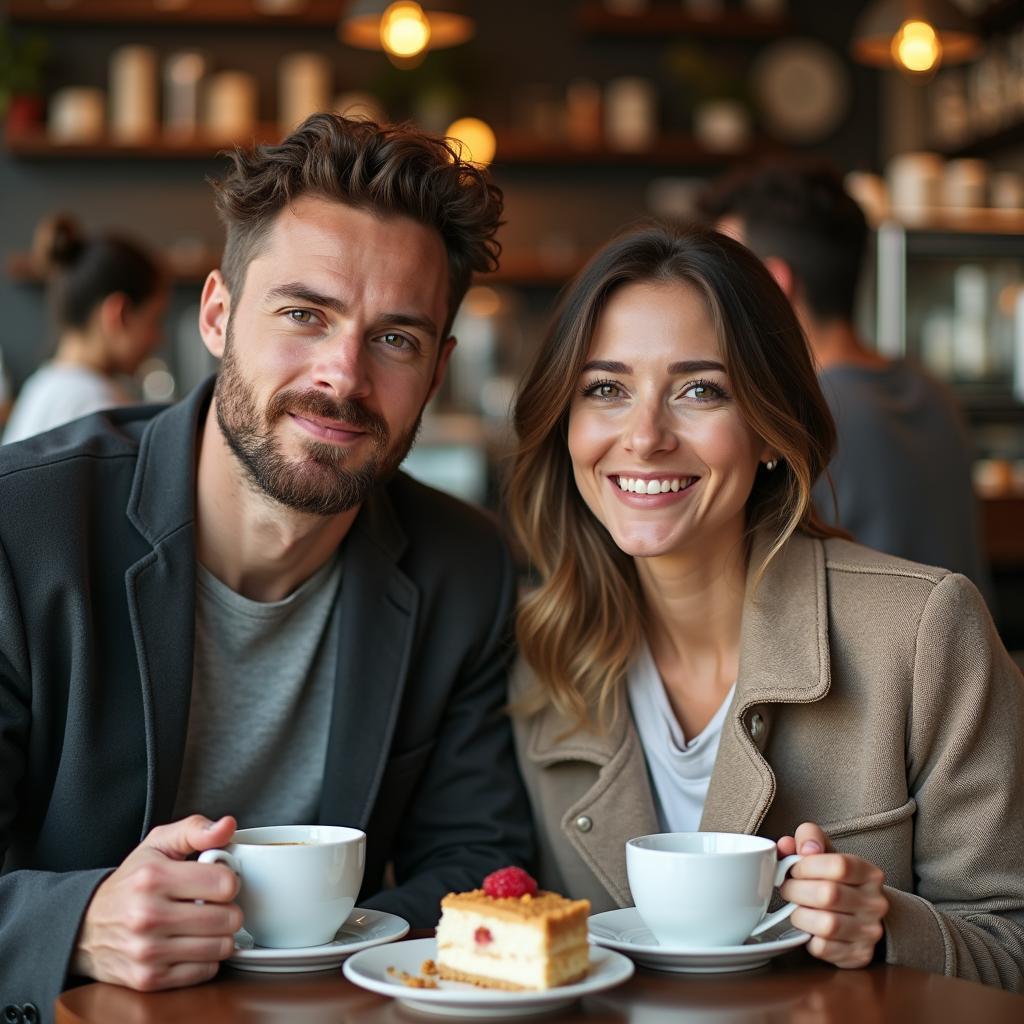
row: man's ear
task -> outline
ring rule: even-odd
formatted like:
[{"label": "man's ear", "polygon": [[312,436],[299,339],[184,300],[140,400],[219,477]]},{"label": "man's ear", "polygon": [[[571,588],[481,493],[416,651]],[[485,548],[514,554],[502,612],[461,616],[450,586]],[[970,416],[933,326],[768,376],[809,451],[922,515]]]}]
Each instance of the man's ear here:
[{"label": "man's ear", "polygon": [[443,382],[448,362],[457,343],[455,336],[451,336],[443,342],[440,349],[427,399],[427,403],[434,397]]},{"label": "man's ear", "polygon": [[231,296],[220,270],[215,269],[208,274],[202,292],[199,315],[199,330],[204,344],[213,356],[219,359],[223,356],[226,343],[227,328],[231,309]]},{"label": "man's ear", "polygon": [[781,258],[775,257],[767,257],[762,261],[780,288],[792,304],[796,300],[797,284],[796,278],[791,266]]}]

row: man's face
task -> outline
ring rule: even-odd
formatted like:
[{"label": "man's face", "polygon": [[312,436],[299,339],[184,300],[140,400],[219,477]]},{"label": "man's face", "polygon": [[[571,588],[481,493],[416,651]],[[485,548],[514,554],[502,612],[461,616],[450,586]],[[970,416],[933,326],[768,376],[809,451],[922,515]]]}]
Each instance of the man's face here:
[{"label": "man's face", "polygon": [[439,386],[454,340],[439,337],[448,309],[447,255],[438,233],[405,217],[382,218],[335,201],[306,196],[298,199],[279,214],[260,254],[249,264],[241,294],[231,296],[222,354],[204,319],[204,339],[223,360],[215,391],[215,408],[220,431],[254,484],[273,499],[294,510],[328,516],[359,506],[377,480],[396,470],[413,443],[424,406]]}]

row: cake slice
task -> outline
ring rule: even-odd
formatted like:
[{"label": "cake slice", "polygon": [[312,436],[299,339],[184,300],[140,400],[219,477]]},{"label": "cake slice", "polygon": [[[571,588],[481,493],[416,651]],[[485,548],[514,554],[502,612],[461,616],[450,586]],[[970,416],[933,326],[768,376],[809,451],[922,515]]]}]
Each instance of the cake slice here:
[{"label": "cake slice", "polygon": [[437,930],[437,968],[441,978],[505,990],[544,990],[583,979],[589,970],[587,923],[590,906],[588,900],[571,900],[552,892],[538,891],[536,881],[519,868],[505,868],[488,876],[482,889],[448,895],[441,901],[442,914]]}]

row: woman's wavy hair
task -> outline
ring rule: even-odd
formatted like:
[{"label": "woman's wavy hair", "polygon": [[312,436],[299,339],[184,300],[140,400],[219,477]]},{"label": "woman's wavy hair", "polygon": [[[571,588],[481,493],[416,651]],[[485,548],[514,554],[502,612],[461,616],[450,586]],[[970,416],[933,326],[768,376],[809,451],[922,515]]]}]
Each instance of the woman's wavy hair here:
[{"label": "woman's wavy hair", "polygon": [[760,528],[771,532],[771,542],[756,579],[796,529],[818,537],[841,535],[816,517],[810,492],[815,480],[826,470],[835,442],[835,426],[819,386],[804,335],[790,304],[760,260],[736,241],[713,230],[651,223],[626,231],[597,253],[563,293],[539,351],[518,392],[513,413],[518,441],[506,487],[507,512],[513,532],[541,582],[521,603],[517,625],[519,647],[542,687],[517,710],[529,713],[549,702],[578,727],[603,727],[618,710],[622,680],[643,636],[643,603],[633,559],[620,550],[577,492],[567,442],[569,411],[599,318],[612,295],[629,283],[680,283],[693,288],[705,301],[715,327],[735,401],[753,431],[779,454],[775,471],[759,468],[747,506],[748,534]]},{"label": "woman's wavy hair", "polygon": [[230,293],[240,296],[249,262],[260,254],[279,210],[302,195],[314,195],[385,216],[404,215],[440,233],[448,256],[449,290],[448,314],[442,338],[446,336],[474,272],[487,272],[496,269],[501,247],[495,238],[503,210],[502,192],[481,169],[463,159],[456,145],[408,125],[387,125],[320,112],[309,117],[279,145],[263,145],[251,150],[237,149],[230,155],[234,166],[223,180],[213,182],[217,210],[228,231],[221,270]]}]

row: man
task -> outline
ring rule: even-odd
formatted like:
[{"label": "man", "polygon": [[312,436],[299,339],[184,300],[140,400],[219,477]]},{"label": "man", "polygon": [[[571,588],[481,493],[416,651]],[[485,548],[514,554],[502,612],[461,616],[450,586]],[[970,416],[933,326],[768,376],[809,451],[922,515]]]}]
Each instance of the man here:
[{"label": "man", "polygon": [[213,977],[242,921],[231,870],[189,858],[229,840],[236,825],[323,822],[360,827],[368,835],[361,905],[396,912],[418,927],[435,924],[444,892],[476,886],[487,872],[532,854],[528,819],[503,714],[514,568],[487,518],[397,472],[455,346],[448,330],[473,272],[496,264],[501,192],[437,141],[414,131],[315,114],[280,146],[235,155],[233,171],[217,187],[217,205],[228,230],[223,267],[208,276],[201,299],[199,330],[222,370],[176,407],[102,413],[2,451],[0,472],[0,1003],[48,1010],[59,990],[80,977],[151,989],[189,985]]},{"label": "man", "polygon": [[981,549],[971,474],[971,444],[957,406],[946,388],[906,360],[888,360],[864,344],[854,325],[854,302],[868,237],[867,220],[834,171],[821,164],[779,163],[732,175],[710,189],[700,200],[701,213],[721,230],[743,242],[762,259],[792,303],[819,368],[821,385],[837,424],[838,444],[827,478],[818,481],[814,494],[820,515],[850,531],[859,542],[884,552],[964,573],[987,594],[991,586]]}]

